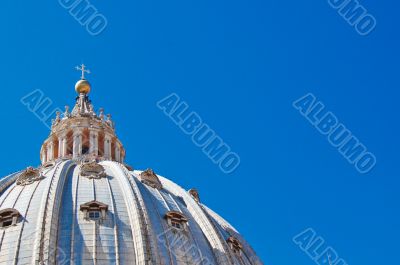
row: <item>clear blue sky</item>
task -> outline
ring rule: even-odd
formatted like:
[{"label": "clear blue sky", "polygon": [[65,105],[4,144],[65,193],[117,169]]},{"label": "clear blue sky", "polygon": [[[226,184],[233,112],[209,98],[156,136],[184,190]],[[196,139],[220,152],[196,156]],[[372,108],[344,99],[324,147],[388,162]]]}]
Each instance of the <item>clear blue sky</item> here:
[{"label": "clear blue sky", "polygon": [[[196,187],[200,192],[203,202],[230,221],[248,240],[267,265],[310,265],[315,263],[292,242],[292,237],[310,226],[351,265],[399,264],[398,252],[400,235],[399,188],[399,83],[400,46],[398,12],[400,5],[396,0],[379,1],[365,0],[360,1],[377,20],[377,28],[369,36],[361,37],[326,1],[237,0],[225,1],[91,1],[107,19],[109,25],[100,36],[91,36],[56,0],[38,1],[3,0],[0,12],[1,46],[0,74],[2,91],[1,131],[2,145],[0,174],[4,175],[38,163],[41,143],[48,136],[48,129],[19,102],[21,98],[34,89],[40,89],[58,106],[73,105],[75,94],[73,87],[80,75],[72,68],[83,61],[91,68],[92,98],[96,108],[103,107],[114,116],[119,136],[127,148],[127,162],[138,169],[150,168],[187,188]],[[377,166],[371,173],[363,175],[357,172],[300,113],[291,106],[293,101],[309,92],[313,93],[377,156]],[[221,172],[182,131],[157,108],[156,102],[172,92],[177,93],[241,156],[241,165],[235,173],[228,175]]]}]

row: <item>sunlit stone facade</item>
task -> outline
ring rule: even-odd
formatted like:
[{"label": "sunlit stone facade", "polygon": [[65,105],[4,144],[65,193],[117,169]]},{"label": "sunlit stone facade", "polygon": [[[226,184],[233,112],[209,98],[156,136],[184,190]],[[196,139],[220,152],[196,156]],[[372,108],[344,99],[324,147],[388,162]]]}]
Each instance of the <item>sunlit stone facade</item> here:
[{"label": "sunlit stone facade", "polygon": [[90,85],[86,80],[80,80],[77,85],[78,96],[74,107],[70,112],[68,106],[64,114],[58,113],[53,123],[50,135],[45,141],[41,150],[42,165],[38,168],[31,167],[0,179],[0,264],[81,264],[96,265],[105,264],[206,265],[210,264],[231,265],[245,265],[262,264],[260,260],[250,246],[234,228],[223,219],[201,203],[199,192],[194,189],[187,191],[171,181],[157,174],[152,170],[141,171],[133,169],[124,163],[125,149],[115,133],[115,128],[110,116],[105,117],[103,111],[96,113],[89,99]]}]

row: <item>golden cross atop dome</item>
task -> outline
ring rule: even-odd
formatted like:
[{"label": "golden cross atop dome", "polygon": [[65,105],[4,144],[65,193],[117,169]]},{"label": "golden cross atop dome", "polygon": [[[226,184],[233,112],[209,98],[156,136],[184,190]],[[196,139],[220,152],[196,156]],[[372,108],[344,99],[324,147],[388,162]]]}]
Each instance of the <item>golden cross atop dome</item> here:
[{"label": "golden cross atop dome", "polygon": [[82,64],[79,66],[77,66],[75,67],[77,71],[81,71],[82,72],[81,79],[85,79],[85,73],[91,74],[89,73],[91,73],[90,70],[86,68],[86,65]]}]

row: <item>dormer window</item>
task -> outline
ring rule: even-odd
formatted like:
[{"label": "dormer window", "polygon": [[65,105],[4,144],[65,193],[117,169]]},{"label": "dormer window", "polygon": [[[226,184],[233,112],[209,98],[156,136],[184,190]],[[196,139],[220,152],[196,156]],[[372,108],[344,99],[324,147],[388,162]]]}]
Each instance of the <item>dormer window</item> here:
[{"label": "dormer window", "polygon": [[158,177],[154,172],[152,169],[147,169],[147,170],[142,172],[139,176],[139,180],[143,183],[154,188],[161,190],[163,187],[161,182]]},{"label": "dormer window", "polygon": [[108,205],[105,204],[97,201],[92,201],[81,205],[80,208],[84,215],[84,219],[89,220],[96,221],[105,219],[107,214],[108,209]]},{"label": "dormer window", "polygon": [[5,209],[0,211],[0,228],[5,228],[16,225],[18,222],[21,215],[20,214],[17,210],[13,209]]},{"label": "dormer window", "polygon": [[172,226],[178,229],[182,229],[182,224],[181,223],[174,220],[171,220],[171,226]]},{"label": "dormer window", "polygon": [[174,228],[178,230],[185,230],[187,226],[188,220],[182,213],[175,211],[169,211],[165,216],[166,219],[169,225]]},{"label": "dormer window", "polygon": [[88,218],[92,220],[99,220],[101,216],[101,212],[99,211],[89,211],[88,214]]},{"label": "dormer window", "polygon": [[240,255],[242,251],[243,247],[239,240],[236,238],[232,236],[227,239],[227,242],[231,249],[234,253]]}]

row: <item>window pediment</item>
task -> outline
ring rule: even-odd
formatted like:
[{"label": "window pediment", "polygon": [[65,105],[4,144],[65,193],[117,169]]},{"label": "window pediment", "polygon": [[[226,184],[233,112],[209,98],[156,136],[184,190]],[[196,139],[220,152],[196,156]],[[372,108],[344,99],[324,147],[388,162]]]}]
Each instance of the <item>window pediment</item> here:
[{"label": "window pediment", "polygon": [[80,210],[82,211],[86,209],[87,210],[93,210],[98,209],[100,210],[105,209],[107,212],[108,208],[108,205],[105,204],[97,201],[92,201],[85,203],[80,206]]}]

